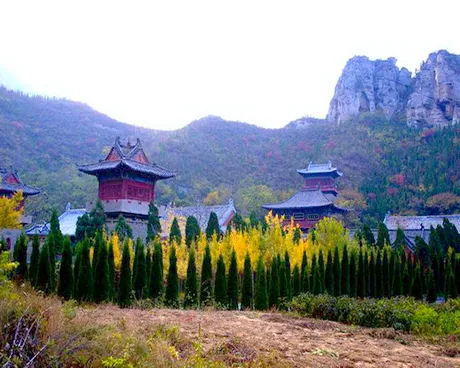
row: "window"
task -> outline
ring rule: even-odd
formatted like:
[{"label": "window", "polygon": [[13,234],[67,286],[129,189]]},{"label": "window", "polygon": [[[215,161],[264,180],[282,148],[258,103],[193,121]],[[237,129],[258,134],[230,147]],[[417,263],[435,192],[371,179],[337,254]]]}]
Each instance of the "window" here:
[{"label": "window", "polygon": [[304,220],[305,218],[304,213],[294,213],[293,216],[294,220],[300,221],[298,220]]},{"label": "window", "polygon": [[308,214],[307,217],[308,220],[319,220],[319,215],[317,214]]}]

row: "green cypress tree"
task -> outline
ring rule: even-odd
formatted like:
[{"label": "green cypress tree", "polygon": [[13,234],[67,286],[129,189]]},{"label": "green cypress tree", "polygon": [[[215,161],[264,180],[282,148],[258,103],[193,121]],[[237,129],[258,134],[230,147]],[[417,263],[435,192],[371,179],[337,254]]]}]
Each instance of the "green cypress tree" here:
[{"label": "green cypress tree", "polygon": [[168,306],[176,308],[179,306],[179,298],[177,266],[177,261],[175,245],[170,248],[169,262],[169,266],[167,278],[167,283],[165,295],[165,301]]},{"label": "green cypress tree", "polygon": [[341,268],[342,272],[342,289],[341,287],[342,294],[346,295],[350,295],[350,270],[349,263],[348,252],[346,244],[345,244],[343,249],[342,258]]},{"label": "green cypress tree", "polygon": [[119,236],[121,242],[122,240],[122,242],[127,238],[133,238],[133,232],[131,226],[126,222],[125,218],[121,215],[117,218],[117,222],[114,230]]},{"label": "green cypress tree", "polygon": [[58,295],[62,297],[67,300],[72,298],[74,287],[74,282],[72,264],[72,255],[71,242],[68,236],[64,240],[64,245],[61,262],[59,274]]},{"label": "green cypress tree", "polygon": [[362,247],[361,246],[359,250],[358,261],[358,268],[357,281],[358,279],[357,286],[357,296],[361,298],[363,298],[365,294],[364,293],[364,263]]},{"label": "green cypress tree", "polygon": [[52,291],[51,286],[51,271],[49,251],[49,246],[46,241],[42,248],[40,253],[38,269],[37,274],[37,278],[36,287],[40,290],[47,294],[48,294]]},{"label": "green cypress tree", "polygon": [[[311,267],[310,282],[309,280],[311,291],[314,292],[314,291],[315,286],[314,281],[316,274],[317,262],[317,258],[316,253],[313,253]],[[320,285],[317,285],[317,289],[319,286]]]},{"label": "green cypress tree", "polygon": [[390,290],[389,296],[391,297],[395,295],[394,293],[395,291],[393,288],[394,280],[395,262],[395,256],[396,252],[395,252],[391,249],[390,248],[389,267],[389,292]]},{"label": "green cypress tree", "polygon": [[383,292],[383,296],[387,298],[391,296],[390,293],[390,268],[388,256],[388,252],[384,249],[383,249],[382,270],[382,276]]},{"label": "green cypress tree", "polygon": [[209,241],[215,233],[218,237],[220,234],[220,229],[219,222],[217,216],[215,212],[211,212],[210,215],[207,226],[206,231],[206,237]]},{"label": "green cypress tree", "polygon": [[403,295],[406,296],[410,296],[411,294],[411,279],[407,263],[406,263],[403,270],[403,283],[402,281],[403,289]]},{"label": "green cypress tree", "polygon": [[227,287],[228,297],[229,309],[238,309],[238,293],[239,295],[238,286],[238,272],[237,265],[236,252],[233,250],[232,252],[228,276],[228,282]]},{"label": "green cypress tree", "polygon": [[150,202],[149,207],[147,222],[147,237],[146,242],[153,241],[155,238],[161,234],[161,226],[159,218],[158,208],[155,206],[153,202]]},{"label": "green cypress tree", "polygon": [[170,231],[169,239],[169,243],[171,244],[174,242],[177,244],[181,244],[182,238],[181,232],[179,226],[177,218],[175,217],[173,220]]},{"label": "green cypress tree", "polygon": [[280,293],[279,295],[280,305],[284,306],[286,302],[288,297],[287,282],[286,271],[286,267],[285,262],[282,261],[279,266],[278,270],[279,282],[279,287]]},{"label": "green cypress tree", "polygon": [[202,306],[211,304],[213,296],[212,293],[212,274],[213,276],[212,267],[212,262],[211,253],[209,245],[206,245],[202,263],[201,275],[200,294],[200,303]]},{"label": "green cypress tree", "polygon": [[267,286],[265,274],[265,270],[262,257],[259,257],[257,265],[256,287],[255,302],[255,310],[268,310],[268,301]]},{"label": "green cypress tree", "polygon": [[31,255],[29,271],[28,275],[30,283],[34,286],[36,285],[37,279],[37,275],[39,263],[40,253],[40,243],[39,239],[37,235],[34,235],[32,242],[32,251]]},{"label": "green cypress tree", "polygon": [[185,232],[185,242],[188,248],[189,247],[190,247],[193,242],[197,243],[197,241],[200,236],[201,230],[197,219],[193,216],[189,216],[186,221]]},{"label": "green cypress tree", "polygon": [[132,269],[132,281],[133,289],[136,290],[135,287],[134,282],[136,279],[136,274],[138,267],[139,256],[139,252],[141,248],[142,244],[140,237],[139,236],[136,240],[134,247],[134,257]]},{"label": "green cypress tree", "polygon": [[104,242],[103,240],[102,231],[97,231],[96,234],[94,241],[93,253],[92,264],[92,269],[95,270],[97,263],[100,251]]},{"label": "green cypress tree", "polygon": [[452,263],[452,258],[449,254],[453,251],[450,248],[446,257],[445,264],[446,262],[445,269],[445,283],[444,294],[445,300],[447,300],[451,298],[453,299],[457,297],[457,292],[455,279],[453,266]]},{"label": "green cypress tree", "polygon": [[270,286],[269,297],[269,306],[270,308],[274,307],[278,307],[279,303],[279,277],[277,264],[276,257],[273,257],[271,264]]},{"label": "green cypress tree", "polygon": [[102,201],[98,199],[95,204],[89,215],[90,221],[90,226],[86,228],[86,233],[88,237],[93,238],[98,231],[102,232],[105,228],[106,219],[107,219]]},{"label": "green cypress tree", "polygon": [[339,254],[339,248],[336,246],[334,250],[333,268],[334,270],[334,295],[339,297],[342,293],[341,288],[342,281],[341,283],[342,276],[341,265]]},{"label": "green cypress tree", "polygon": [[21,280],[26,280],[28,272],[27,257],[27,239],[25,233],[21,232],[16,242],[14,252],[16,256],[14,261],[18,262],[18,266],[16,269],[16,276]]},{"label": "green cypress tree", "polygon": [[195,252],[192,248],[189,253],[187,269],[187,276],[185,285],[184,306],[186,308],[195,308],[198,304],[198,289],[197,274],[195,258]]},{"label": "green cypress tree", "polygon": [[402,275],[401,262],[400,258],[398,254],[397,253],[394,257],[393,274],[393,283],[392,288],[393,292],[392,296],[401,296],[402,294]]},{"label": "green cypress tree", "polygon": [[297,264],[294,267],[293,271],[292,282],[292,296],[295,297],[299,295],[301,291],[301,281],[299,267]]},{"label": "green cypress tree", "polygon": [[109,300],[113,301],[115,297],[115,269],[114,250],[112,241],[110,241],[108,251],[108,266],[109,288]]},{"label": "green cypress tree", "polygon": [[326,272],[325,279],[325,291],[330,295],[334,295],[334,273],[333,262],[332,253],[329,249],[327,256]]},{"label": "green cypress tree", "polygon": [[302,233],[299,227],[296,227],[296,228],[293,235],[293,242],[298,245],[302,237]]},{"label": "green cypress tree", "polygon": [[378,249],[377,248],[376,255],[375,276],[375,292],[373,296],[378,298],[382,298],[384,295],[382,268],[382,251]]},{"label": "green cypress tree", "polygon": [[363,296],[367,297],[370,296],[370,281],[369,262],[369,258],[368,253],[366,250],[363,255],[364,271],[364,289],[365,295]]},{"label": "green cypress tree", "polygon": [[301,292],[308,292],[310,289],[309,277],[308,264],[307,257],[305,249],[302,256],[302,260],[300,272]]},{"label": "green cypress tree", "polygon": [[77,292],[77,284],[80,267],[81,261],[81,249],[83,245],[83,242],[85,238],[83,238],[83,240],[76,245],[75,248],[75,253],[74,272],[74,293],[73,291],[74,298],[76,298]]},{"label": "green cypress tree", "polygon": [[322,293],[321,284],[321,277],[319,269],[319,266],[315,266],[317,267],[312,267],[312,281],[311,281],[313,286],[312,291],[314,295],[318,295]]},{"label": "green cypress tree", "polygon": [[404,231],[400,228],[398,227],[397,231],[396,232],[396,237],[393,247],[397,252],[404,250],[406,243]]},{"label": "green cypress tree", "polygon": [[377,263],[375,254],[380,252],[378,248],[370,250],[369,255],[369,291],[370,291],[369,296],[373,297],[377,297],[378,296],[377,291],[377,279],[378,281],[377,272]]},{"label": "green cypress tree", "polygon": [[215,280],[215,289],[214,291],[216,304],[221,307],[227,307],[227,281],[226,276],[225,263],[222,255],[219,256],[217,263],[216,273]]},{"label": "green cypress tree", "polygon": [[136,297],[136,298],[140,299],[144,298],[146,293],[147,279],[147,274],[145,254],[144,246],[143,245],[139,238],[139,243],[137,247],[137,254],[138,252],[136,267],[135,277],[133,280],[133,285]]},{"label": "green cypress tree", "polygon": [[436,302],[437,298],[437,294],[435,281],[434,274],[431,268],[428,270],[427,283],[427,295],[426,300],[428,303],[432,303]]},{"label": "green cypress tree", "polygon": [[55,291],[56,281],[56,252],[55,248],[56,244],[54,232],[50,232],[46,240],[48,244],[48,249],[50,261],[50,290],[54,292]]},{"label": "green cypress tree", "polygon": [[163,256],[161,244],[159,242],[155,242],[154,246],[154,250],[152,260],[152,265],[150,285],[150,298],[155,300],[162,297],[164,289],[163,264]]},{"label": "green cypress tree", "polygon": [[82,243],[81,251],[80,257],[81,257],[80,261],[76,292],[76,299],[79,301],[91,301],[92,299],[93,282],[92,281],[92,270],[90,256],[90,250],[89,241],[86,237]]},{"label": "green cypress tree", "polygon": [[130,306],[132,301],[132,275],[130,263],[131,263],[130,256],[129,244],[126,238],[124,243],[122,257],[119,286],[118,299],[118,304],[121,308],[125,308]]},{"label": "green cypress tree", "polygon": [[152,262],[151,247],[147,245],[146,248],[147,248],[146,255],[146,281],[145,296],[148,297],[149,295],[150,288],[151,272]]},{"label": "green cypress tree", "polygon": [[415,299],[422,300],[423,298],[423,290],[422,281],[421,268],[419,263],[417,263],[414,273],[414,277],[412,281],[411,290],[412,295]]},{"label": "green cypress tree", "polygon": [[319,285],[320,289],[320,293],[323,293],[325,288],[325,266],[323,254],[322,249],[319,250],[318,263]]},{"label": "green cypress tree", "polygon": [[384,223],[380,222],[378,225],[378,232],[376,244],[377,247],[382,248],[386,245],[389,246],[391,245],[390,240],[388,229]]},{"label": "green cypress tree", "polygon": [[356,297],[357,295],[357,271],[356,254],[352,251],[350,258],[350,296],[352,297]]},{"label": "green cypress tree", "polygon": [[249,254],[247,252],[244,262],[243,281],[242,292],[241,309],[252,309],[253,305],[253,278],[251,260]]},{"label": "green cypress tree", "polygon": [[94,272],[94,293],[93,298],[96,303],[99,303],[108,301],[110,297],[110,286],[109,273],[108,252],[107,245],[103,241],[101,245],[100,244],[99,254],[97,258],[97,263]]},{"label": "green cypress tree", "polygon": [[375,244],[375,239],[371,229],[370,228],[367,224],[363,224],[361,231],[362,236],[368,246],[374,246]]},{"label": "green cypress tree", "polygon": [[292,286],[291,273],[291,269],[290,258],[288,253],[286,249],[284,257],[284,261],[286,269],[287,292],[287,299],[289,302],[292,298]]},{"label": "green cypress tree", "polygon": [[52,233],[55,241],[55,245],[54,243],[55,249],[54,248],[55,253],[54,256],[56,256],[56,253],[61,253],[63,248],[63,242],[64,238],[62,233],[60,229],[60,225],[56,209],[53,209],[50,221],[50,233]]}]

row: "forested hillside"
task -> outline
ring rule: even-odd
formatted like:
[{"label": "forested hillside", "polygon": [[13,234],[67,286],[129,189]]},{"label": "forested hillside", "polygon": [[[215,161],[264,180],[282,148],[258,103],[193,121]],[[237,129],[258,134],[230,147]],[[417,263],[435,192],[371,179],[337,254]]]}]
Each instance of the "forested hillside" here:
[{"label": "forested hillside", "polygon": [[202,199],[206,203],[222,202],[232,195],[243,214],[255,209],[261,213],[260,204],[283,199],[302,186],[302,179],[295,170],[304,167],[312,160],[317,162],[331,160],[344,174],[340,184],[344,204],[355,207],[367,222],[381,217],[388,211],[395,213],[421,213],[458,212],[460,208],[460,172],[460,129],[454,126],[441,131],[408,129],[405,123],[387,121],[380,115],[362,115],[350,123],[339,125],[316,122],[309,124],[290,124],[285,129],[270,130],[243,123],[225,121],[217,117],[209,117],[198,120],[177,131],[165,132],[136,127],[118,122],[80,103],[63,100],[31,97],[0,88],[0,166],[14,165],[26,183],[42,188],[42,194],[28,201],[28,212],[40,218],[47,217],[54,206],[61,212],[67,202],[79,207],[96,196],[97,183],[95,178],[79,173],[75,165],[94,162],[100,159],[118,135],[123,139],[140,137],[150,160],[178,172],[177,178],[165,181],[158,186],[157,203],[173,201],[179,204],[190,204]]}]

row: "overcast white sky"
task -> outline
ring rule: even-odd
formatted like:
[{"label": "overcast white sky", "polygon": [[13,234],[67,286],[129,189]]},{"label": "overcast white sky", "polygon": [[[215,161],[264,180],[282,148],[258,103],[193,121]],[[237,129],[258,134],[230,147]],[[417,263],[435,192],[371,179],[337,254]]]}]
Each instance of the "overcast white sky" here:
[{"label": "overcast white sky", "polygon": [[371,1],[286,1],[145,1],[104,2],[100,1],[55,1],[0,1],[0,71],[33,93],[61,96],[84,102],[118,120],[157,129],[173,129],[185,126],[191,121],[207,115],[218,115],[229,120],[238,120],[266,127],[280,127],[301,116],[325,117],[337,80],[347,60],[355,55],[366,55],[373,59],[396,57],[399,65],[414,71],[430,52],[444,48],[453,53],[460,53],[459,26],[460,1]]}]

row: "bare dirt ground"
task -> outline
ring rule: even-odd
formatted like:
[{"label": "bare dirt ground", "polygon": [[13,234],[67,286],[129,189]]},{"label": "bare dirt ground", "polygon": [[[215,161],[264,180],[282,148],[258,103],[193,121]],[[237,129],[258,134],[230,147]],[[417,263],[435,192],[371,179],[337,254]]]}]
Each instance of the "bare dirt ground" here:
[{"label": "bare dirt ground", "polygon": [[287,367],[460,367],[460,356],[456,347],[452,348],[437,344],[433,345],[406,334],[399,333],[391,329],[370,329],[353,327],[334,322],[302,318],[276,313],[239,312],[223,311],[206,311],[155,309],[151,310],[121,310],[114,306],[108,306],[92,309],[79,309],[76,319],[103,325],[122,323],[130,329],[138,330],[148,326],[163,325],[178,326],[183,334],[190,339],[201,339],[205,351],[215,351],[216,347],[226,344],[233,353],[250,361],[253,356],[276,356],[276,360]]}]

